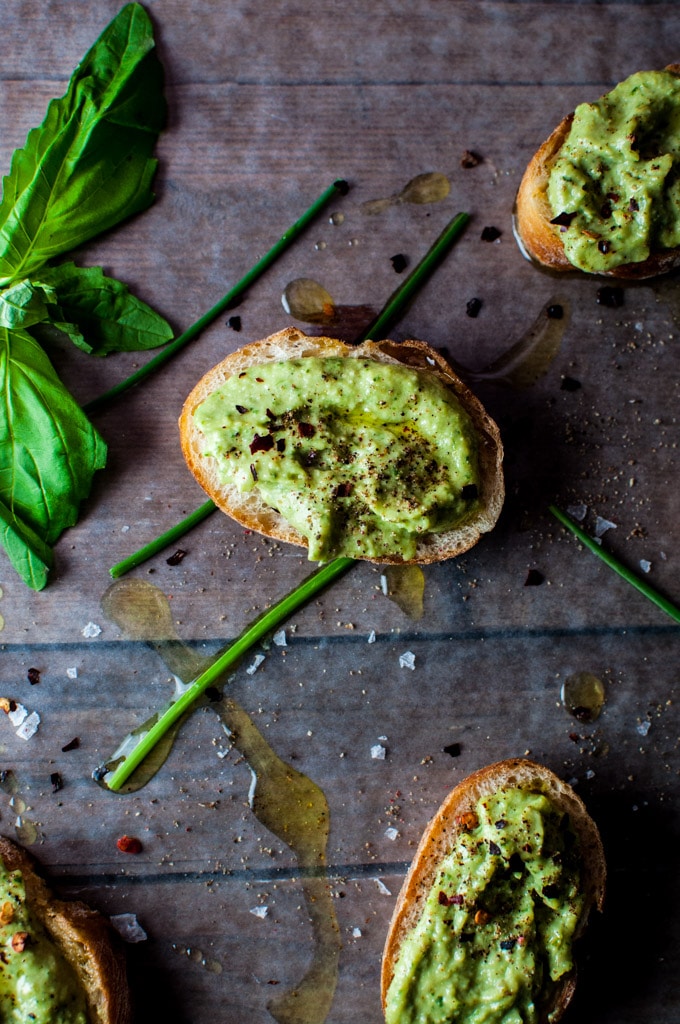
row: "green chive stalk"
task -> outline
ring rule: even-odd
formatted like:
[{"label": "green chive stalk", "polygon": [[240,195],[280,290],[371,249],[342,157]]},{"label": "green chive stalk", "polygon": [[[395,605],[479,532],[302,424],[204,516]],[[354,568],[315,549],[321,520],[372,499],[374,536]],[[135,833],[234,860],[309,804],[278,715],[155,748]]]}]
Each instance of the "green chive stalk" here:
[{"label": "green chive stalk", "polygon": [[334,198],[347,193],[348,183],[338,178],[281,237],[263,257],[228,291],[224,297],[184,332],[168,344],[154,357],[137,371],[97,398],[83,406],[83,410],[89,415],[97,412],[115,398],[140,383],[164,365],[219,316],[235,303],[244,293],[304,231],[316,217]]},{"label": "green chive stalk", "polygon": [[680,609],[644,580],[639,577],[613,555],[601,546],[572,520],[569,516],[554,505],[550,505],[549,510],[553,516],[575,536],[589,550],[596,555],[610,568],[667,614],[676,622],[680,623]]}]

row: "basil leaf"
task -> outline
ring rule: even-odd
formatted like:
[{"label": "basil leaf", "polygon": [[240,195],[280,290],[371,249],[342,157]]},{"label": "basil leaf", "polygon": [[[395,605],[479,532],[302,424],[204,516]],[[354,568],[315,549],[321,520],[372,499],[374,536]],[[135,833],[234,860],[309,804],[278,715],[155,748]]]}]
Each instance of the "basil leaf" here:
[{"label": "basil leaf", "polygon": [[[80,502],[89,492],[94,472],[104,466],[106,459],[106,445],[59,379],[44,351],[27,331],[0,328],[0,436],[7,439],[0,447],[0,500],[9,511],[13,521],[26,531],[25,536],[36,535],[47,545],[52,545],[65,528],[75,523]],[[6,531],[2,538],[11,558],[12,552]],[[22,530],[13,529],[11,537],[15,538]]]},{"label": "basil leaf", "polygon": [[53,563],[52,552],[28,526],[20,521],[2,501],[0,501],[0,542],[4,547],[13,566],[22,579],[34,590],[41,590],[46,585],[49,571]]},{"label": "basil leaf", "polygon": [[22,280],[10,288],[0,291],[0,326],[9,328],[26,327],[49,320],[48,302],[52,301],[42,288],[27,280]]},{"label": "basil leaf", "polygon": [[[71,336],[75,344],[86,351],[101,356],[117,351],[132,351],[152,348],[165,343],[173,337],[173,331],[162,317],[130,292],[127,286],[120,281],[107,277],[99,267],[82,268],[70,262],[42,269],[38,281],[54,296],[53,301],[58,308],[53,315],[52,322]],[[76,331],[66,329],[68,325],[77,325]]]},{"label": "basil leaf", "polygon": [[150,19],[139,3],[128,4],[108,26],[74,72],[65,95],[50,102],[43,125],[30,131],[25,146],[13,154],[10,172],[3,182],[3,198],[0,207],[0,286],[29,275],[48,260],[75,247],[149,205],[153,199],[151,181],[157,164],[152,155],[156,139],[165,122],[165,102],[162,92],[162,68],[156,55]]}]

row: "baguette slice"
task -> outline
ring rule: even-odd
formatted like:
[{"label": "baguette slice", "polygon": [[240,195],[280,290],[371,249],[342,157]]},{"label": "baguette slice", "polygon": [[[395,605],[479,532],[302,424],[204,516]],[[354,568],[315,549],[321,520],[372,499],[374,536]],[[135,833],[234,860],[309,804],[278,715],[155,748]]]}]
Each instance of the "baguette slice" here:
[{"label": "baguette slice", "polygon": [[[572,271],[576,269],[566,256],[559,226],[550,223],[554,216],[548,200],[547,191],[550,174],[563,144],[568,137],[574,116],[572,112],[563,119],[533,156],[527,167],[520,184],[515,203],[514,220],[515,237],[522,251],[528,258],[549,269],[559,272]],[[680,248],[652,251],[646,260],[635,263],[622,264],[608,271],[597,272],[604,276],[633,280],[645,279],[666,273],[680,265]],[[671,64],[665,69],[680,76],[680,64]]]},{"label": "baguette slice", "polygon": [[[493,528],[500,514],[504,497],[502,466],[503,449],[498,428],[477,399],[456,375],[442,356],[423,341],[369,342],[354,346],[332,338],[308,336],[292,326],[263,340],[247,345],[228,356],[201,379],[186,399],[179,421],[181,446],[187,464],[199,483],[219,508],[245,527],[270,537],[306,547],[307,540],[276,511],[264,503],[256,488],[242,495],[235,485],[222,486],[216,475],[216,459],[202,455],[202,435],[195,425],[193,414],[197,407],[230,376],[254,364],[306,357],[342,356],[347,358],[368,357],[383,362],[404,364],[437,376],[457,397],[472,420],[479,442],[480,481],[479,508],[475,515],[456,528],[440,533],[425,534],[419,541],[415,558],[409,561],[424,564],[453,557],[471,548],[483,534]],[[387,554],[379,559],[370,559],[382,563],[405,561]]]},{"label": "baguette slice", "polygon": [[[381,997],[383,1010],[402,942],[419,920],[428,894],[435,883],[441,862],[454,848],[464,828],[464,815],[474,810],[480,799],[503,790],[518,788],[545,794],[558,809],[568,814],[579,840],[581,855],[581,882],[585,899],[584,911],[573,938],[578,939],[585,929],[590,911],[594,908],[602,909],[605,894],[606,868],[604,853],[598,830],[581,800],[571,788],[546,767],[524,759],[507,759],[478,770],[458,784],[446,798],[425,830],[399,894],[384,947],[381,976]],[[545,1021],[554,1024],[564,1012],[574,993],[577,973],[574,969],[558,982],[551,1005],[545,1008]]]},{"label": "baguette slice", "polygon": [[39,872],[37,863],[28,852],[8,838],[0,836],[0,858],[8,871],[20,871],[25,886],[27,902],[33,914],[43,926],[58,949],[73,968],[84,990],[91,1024],[130,1024],[133,1018],[122,941],[108,920],[100,913],[77,901],[65,901],[55,898]]}]

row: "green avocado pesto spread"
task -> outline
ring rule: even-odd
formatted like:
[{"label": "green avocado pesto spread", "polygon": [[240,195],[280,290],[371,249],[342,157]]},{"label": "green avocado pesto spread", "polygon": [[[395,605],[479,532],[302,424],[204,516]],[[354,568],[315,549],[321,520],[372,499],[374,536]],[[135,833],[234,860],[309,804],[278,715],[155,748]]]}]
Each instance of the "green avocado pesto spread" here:
[{"label": "green avocado pesto spread", "polygon": [[464,829],[453,852],[445,859],[424,907],[422,917],[403,942],[387,997],[386,1024],[537,1024],[550,986],[572,968],[571,940],[582,913],[577,840],[565,816],[554,807],[545,795],[514,788],[482,800],[474,813],[464,816]]},{"label": "green avocado pesto spread", "polygon": [[634,74],[594,103],[583,103],[576,109],[569,134],[559,153],[549,177],[548,198],[569,262],[587,272],[603,272],[624,264],[644,261],[651,252],[680,246],[680,78],[668,71],[648,71]]},{"label": "green avocado pesto spread", "polygon": [[0,860],[0,1021],[9,1024],[87,1024],[88,1019],[85,996],[73,969],[54,944],[42,925],[33,915],[27,903],[24,882],[20,871],[8,871]]},{"label": "green avocado pesto spread", "polygon": [[324,561],[337,556],[376,558],[390,554],[411,559],[420,535],[443,531],[461,523],[478,508],[478,470],[475,432],[467,414],[453,394],[434,376],[397,364],[388,364],[361,357],[307,357],[259,364],[229,378],[196,409],[194,419],[205,440],[202,454],[216,458],[220,482],[235,484],[242,493],[257,487],[259,494],[308,540],[310,560]]}]

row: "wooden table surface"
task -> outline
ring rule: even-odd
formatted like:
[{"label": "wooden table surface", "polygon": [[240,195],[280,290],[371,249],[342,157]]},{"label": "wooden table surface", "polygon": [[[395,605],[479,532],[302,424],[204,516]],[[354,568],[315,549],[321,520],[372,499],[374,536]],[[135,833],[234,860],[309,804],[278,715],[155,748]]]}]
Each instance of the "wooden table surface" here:
[{"label": "wooden table surface", "polygon": [[[676,61],[680,18],[676,3],[396,0],[302,3],[148,0],[166,77],[169,123],[158,144],[157,202],[145,213],[81,249],[78,262],[103,266],[183,330],[217,301],[335,178],[351,185],[249,291],[239,307],[240,333],[222,317],[154,378],[95,416],[111,452],[76,525],[57,544],[55,571],[42,593],[30,591],[0,556],[0,693],[40,713],[40,730],[26,742],[0,721],[0,829],[30,845],[62,894],[80,896],[110,915],[134,914],[148,937],[126,947],[139,1022],[378,1022],[381,948],[400,883],[424,826],[449,789],[469,772],[498,758],[528,753],[573,783],[602,828],[610,875],[608,904],[583,949],[580,988],[569,1020],[605,1024],[678,1020],[677,784],[679,626],[578,544],[549,514],[547,505],[583,506],[589,533],[601,519],[613,523],[601,543],[668,597],[680,601],[680,517],[678,436],[680,282],[677,275],[626,287],[621,308],[598,303],[599,278],[543,274],[522,258],[512,234],[513,196],[530,155],[565,113],[637,70]],[[473,379],[527,335],[547,303],[562,303],[566,315],[548,340],[540,327],[523,375],[493,372],[473,385],[501,428],[506,448],[507,501],[498,528],[463,558],[423,569],[423,614],[397,603],[398,576],[362,563],[286,624],[285,642],[260,644],[228,680],[223,699],[200,707],[186,722],[163,769],[135,794],[113,795],[92,782],[91,771],[172,694],[173,676],[186,677],[311,570],[301,551],[248,533],[219,514],[184,538],[185,559],[169,566],[168,550],[112,586],[108,567],[175,523],[205,499],[183,462],[175,423],[184,398],[201,375],[228,352],[294,322],[280,302],[287,283],[302,276],[323,284],[338,305],[337,332],[351,337],[401,282],[390,258],[402,253],[413,267],[458,210],[472,217],[463,236],[390,333],[444,347]],[[10,0],[3,11],[0,159],[2,169],[119,6],[114,0]],[[95,359],[64,343],[52,351],[53,364],[79,401],[88,402],[148,357],[135,353]],[[605,684],[604,707],[596,722],[578,722],[563,706],[560,687],[575,673],[591,673]],[[451,192],[428,205],[393,201],[371,215],[364,203],[399,195],[409,179],[427,172],[446,176]],[[297,855],[284,839],[307,806],[328,847]],[[115,843],[125,833],[143,841],[138,856],[122,854]],[[465,315],[472,297],[483,300],[477,318]],[[466,150],[482,157],[474,168],[460,164]],[[480,240],[486,226],[499,228],[497,242]]]}]

